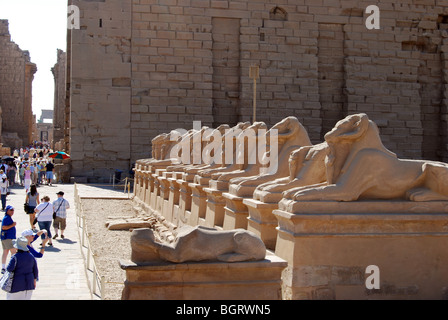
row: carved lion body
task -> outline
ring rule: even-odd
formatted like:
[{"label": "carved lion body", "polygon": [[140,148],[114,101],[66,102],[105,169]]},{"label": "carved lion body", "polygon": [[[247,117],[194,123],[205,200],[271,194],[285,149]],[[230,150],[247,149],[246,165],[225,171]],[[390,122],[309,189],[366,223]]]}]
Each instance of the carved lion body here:
[{"label": "carved lion body", "polygon": [[335,128],[325,135],[325,139],[329,146],[330,151],[326,159],[326,166],[327,182],[323,184],[307,186],[287,191],[283,194],[285,198],[301,201],[320,200],[347,201],[354,201],[360,199],[407,199],[415,201],[448,200],[448,189],[444,179],[448,174],[448,168],[446,164],[432,161],[398,159],[395,154],[386,149],[381,142],[378,129],[374,123],[364,114],[358,114],[349,116],[336,124]]},{"label": "carved lion body", "polygon": [[160,260],[176,263],[181,263],[189,261],[215,261],[232,262],[258,260],[264,260],[266,253],[266,248],[262,240],[250,231],[240,229],[224,231],[220,231],[199,226],[194,227],[188,226],[184,226],[179,229],[175,242],[171,244],[167,244],[156,241],[152,230],[147,228],[143,229],[135,229],[131,235],[132,257],[133,262],[142,263]]}]

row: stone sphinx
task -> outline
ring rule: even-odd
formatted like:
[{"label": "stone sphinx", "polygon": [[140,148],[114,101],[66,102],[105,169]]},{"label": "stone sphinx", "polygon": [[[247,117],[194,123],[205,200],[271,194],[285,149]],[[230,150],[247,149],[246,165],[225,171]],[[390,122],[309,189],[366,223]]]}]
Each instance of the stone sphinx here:
[{"label": "stone sphinx", "polygon": [[[448,242],[446,223],[448,216],[448,191],[447,184],[448,164],[432,161],[400,159],[383,145],[376,124],[365,114],[353,114],[338,122],[332,130],[325,135],[324,153],[313,155],[325,156],[324,172],[325,181],[285,190],[277,208],[269,212],[276,220],[276,233],[275,254],[289,262],[283,274],[283,288],[293,298],[318,299],[321,291],[330,299],[371,299],[374,293],[378,299],[401,299],[410,297],[394,288],[413,288],[412,297],[439,296],[448,280],[447,272],[439,266],[447,263],[446,247]],[[369,266],[374,260],[376,266],[381,266],[381,290],[366,291],[365,277],[359,277],[357,283],[352,282],[359,266]],[[297,167],[299,174],[303,171],[307,161]],[[386,286],[395,290],[382,290]],[[339,292],[339,286],[345,288]]]},{"label": "stone sphinx", "polygon": [[135,229],[132,233],[131,238],[132,255],[131,260],[136,263],[142,264],[160,261],[166,261],[174,263],[182,263],[190,261],[211,261],[234,262],[264,260],[266,253],[266,248],[263,242],[251,232],[241,229],[225,231],[219,231],[214,229],[198,226],[194,227],[190,226],[184,226],[178,229],[177,236],[173,243],[166,243],[156,239],[154,232],[148,228]]},{"label": "stone sphinx", "polygon": [[282,199],[284,191],[300,187],[326,182],[326,176],[325,159],[328,152],[328,144],[324,142],[316,145],[302,147],[295,150],[289,155],[288,166],[283,166],[288,169],[289,174],[283,177],[263,183],[257,186],[253,194],[253,199],[266,203],[276,203]]},{"label": "stone sphinx", "polygon": [[171,157],[174,149],[184,139],[189,135],[193,134],[193,130],[190,131],[183,135],[184,136],[179,136],[178,132],[172,131],[169,133],[163,133],[159,135],[152,139],[152,158],[139,160],[138,159],[137,164],[144,166],[146,165],[167,166],[171,165],[176,159]]},{"label": "stone sphinx", "polygon": [[226,147],[226,142],[230,141],[228,138],[232,136],[231,143],[232,143],[233,159],[236,160],[235,154],[237,149],[237,137],[240,132],[245,130],[250,127],[250,122],[240,122],[234,127],[227,131],[223,137],[222,146],[222,155],[220,164],[214,163],[210,167],[197,171],[198,179],[194,178],[197,183],[200,177],[207,178],[211,178],[212,174],[218,173],[222,173],[232,171],[238,168],[235,160],[231,163],[226,163],[226,150],[230,149],[230,147]]},{"label": "stone sphinx", "polygon": [[267,136],[270,141],[270,135],[275,134],[277,138],[278,147],[274,151],[279,153],[274,158],[270,151],[266,152],[269,156],[269,161],[276,161],[277,163],[275,167],[266,164],[259,167],[259,174],[249,177],[237,177],[230,180],[230,187],[229,192],[234,195],[244,197],[248,196],[252,197],[255,188],[261,184],[268,182],[272,183],[273,180],[289,176],[288,159],[292,152],[304,146],[310,146],[311,144],[307,131],[295,117],[287,117],[275,125],[267,132]]},{"label": "stone sphinx", "polygon": [[327,181],[322,183],[285,191],[283,195],[287,199],[299,201],[327,200],[332,201],[355,201],[361,199],[369,199],[373,200],[382,199],[386,200],[395,199],[419,201],[448,200],[448,164],[432,161],[399,159],[395,154],[385,148],[381,141],[378,128],[374,122],[370,120],[366,114],[355,114],[347,117],[337,123],[333,130],[324,135],[329,148],[325,163]]},{"label": "stone sphinx", "polygon": [[[238,135],[237,140],[238,144],[237,149],[237,158],[235,162],[228,167],[228,171],[224,172],[216,172],[211,175],[212,179],[220,182],[224,182],[227,184],[232,178],[253,176],[259,173],[259,160],[257,156],[257,151],[258,141],[262,135],[265,135],[267,127],[264,122],[256,122],[248,127]],[[249,159],[255,160],[251,162]]]},{"label": "stone sphinx", "polygon": [[[223,137],[225,134],[226,130],[230,130],[230,126],[226,124],[222,124],[215,129],[210,129],[203,132],[203,141],[205,142],[201,151],[204,152],[204,149],[208,147],[214,140],[216,135]],[[204,163],[189,166],[184,168],[184,171],[189,174],[195,174],[201,170],[210,169],[216,167],[217,164],[213,160],[210,164]],[[210,156],[213,159],[215,155],[211,149]],[[224,141],[220,141],[221,145]],[[204,159],[201,160],[204,162]]]}]

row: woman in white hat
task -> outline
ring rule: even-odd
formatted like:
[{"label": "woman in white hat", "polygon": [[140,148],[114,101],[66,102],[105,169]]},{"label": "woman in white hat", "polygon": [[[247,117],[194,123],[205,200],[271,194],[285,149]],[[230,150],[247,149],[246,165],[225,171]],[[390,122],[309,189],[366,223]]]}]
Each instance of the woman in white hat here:
[{"label": "woman in white hat", "polygon": [[[28,240],[28,244],[27,246],[28,248],[30,253],[36,258],[42,258],[45,251],[45,245],[48,241],[49,239],[47,236],[47,232],[46,230],[42,230],[35,232],[35,231],[31,229],[26,229],[28,230],[24,230],[21,234],[21,236],[26,238]],[[32,244],[34,241],[42,235],[45,235],[45,238],[42,243],[42,247],[41,247],[39,252],[35,250]]]},{"label": "woman in white hat", "polygon": [[11,292],[7,292],[7,300],[30,300],[33,292],[35,289],[38,277],[38,269],[36,260],[30,253],[28,247],[28,239],[23,236],[14,241],[14,246],[17,250],[16,254],[12,256],[6,269],[9,272],[14,272],[14,279],[13,277]]}]

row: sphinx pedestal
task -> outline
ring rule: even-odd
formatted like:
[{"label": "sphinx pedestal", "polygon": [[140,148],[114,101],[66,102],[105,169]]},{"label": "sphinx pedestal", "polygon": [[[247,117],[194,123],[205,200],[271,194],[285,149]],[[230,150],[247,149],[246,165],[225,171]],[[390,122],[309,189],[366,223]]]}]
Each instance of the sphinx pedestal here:
[{"label": "sphinx pedestal", "polygon": [[207,186],[195,183],[190,183],[189,185],[191,189],[192,193],[191,210],[189,225],[193,226],[198,225],[205,226],[205,220],[207,205],[207,195],[203,188]]},{"label": "sphinx pedestal", "polygon": [[[279,224],[278,236],[275,254],[289,262],[283,274],[283,299],[445,299],[448,293],[448,273],[446,269],[448,262],[448,202],[373,201],[335,202],[330,201],[300,202],[282,200],[279,205],[280,210],[273,210]],[[378,266],[380,273],[380,289],[367,289],[365,282],[370,273],[366,274],[366,268],[371,265]]]},{"label": "sphinx pedestal", "polygon": [[246,205],[243,202],[244,198],[239,196],[234,195],[227,192],[222,194],[226,202],[224,209],[225,214],[223,224],[223,230],[231,230],[241,228],[247,230],[248,222],[248,213]]},{"label": "sphinx pedestal", "polygon": [[278,222],[274,214],[273,215],[273,210],[278,209],[278,203],[266,203],[253,199],[244,198],[243,203],[247,207],[248,211],[248,223],[247,230],[252,231],[262,239],[268,249],[275,250],[276,243],[277,239],[277,230]]},{"label": "sphinx pedestal", "polygon": [[216,262],[184,263],[178,264],[163,262],[150,265],[141,266],[129,261],[120,261],[121,269],[126,270],[126,278],[125,285],[122,295],[122,300],[249,300],[281,300],[281,272],[288,264],[278,257],[268,252],[265,260],[260,261],[232,263]]},{"label": "sphinx pedestal", "polygon": [[207,204],[205,220],[205,226],[213,228],[213,227],[222,228],[224,220],[225,211],[224,210],[225,205],[225,201],[222,195],[223,192],[224,191],[210,188],[204,188],[203,190],[207,193],[207,198],[206,202]]},{"label": "sphinx pedestal", "polygon": [[178,221],[177,226],[181,226],[185,224],[189,224],[191,212],[192,194],[191,188],[188,184],[192,182],[194,175],[183,173],[182,175],[182,179],[176,180],[180,188],[179,193],[180,197],[179,198],[179,205],[178,216],[176,221]]}]

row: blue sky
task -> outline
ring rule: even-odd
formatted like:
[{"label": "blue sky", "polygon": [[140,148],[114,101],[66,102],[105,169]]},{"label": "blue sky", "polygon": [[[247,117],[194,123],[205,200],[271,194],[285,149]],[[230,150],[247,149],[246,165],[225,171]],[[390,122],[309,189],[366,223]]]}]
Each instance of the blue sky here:
[{"label": "blue sky", "polygon": [[0,19],[9,19],[9,28],[12,40],[19,45],[22,50],[29,50],[32,62],[36,63],[38,69],[33,82],[33,112],[39,119],[42,109],[53,109],[54,99],[54,80],[51,70],[57,60],[57,49],[66,50],[67,16],[67,0],[0,0]]}]

